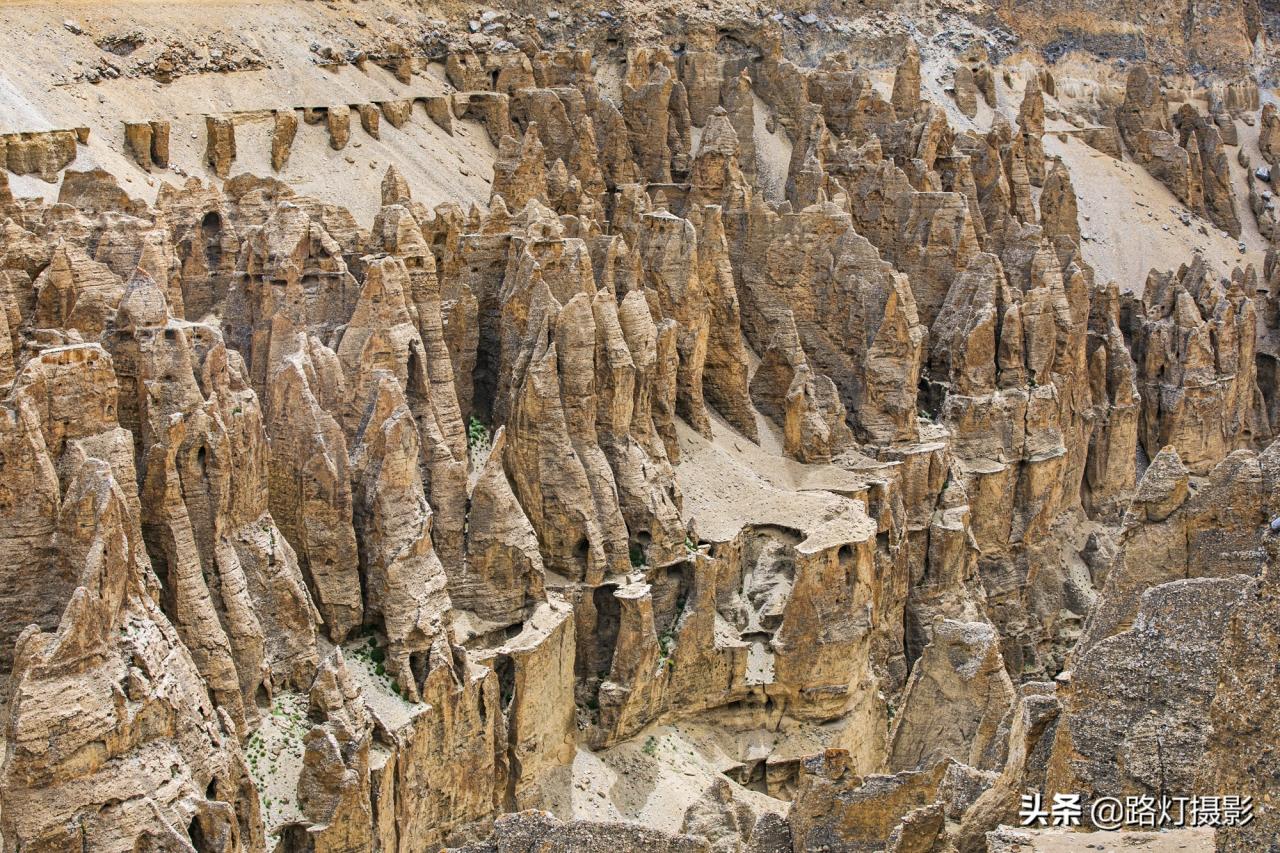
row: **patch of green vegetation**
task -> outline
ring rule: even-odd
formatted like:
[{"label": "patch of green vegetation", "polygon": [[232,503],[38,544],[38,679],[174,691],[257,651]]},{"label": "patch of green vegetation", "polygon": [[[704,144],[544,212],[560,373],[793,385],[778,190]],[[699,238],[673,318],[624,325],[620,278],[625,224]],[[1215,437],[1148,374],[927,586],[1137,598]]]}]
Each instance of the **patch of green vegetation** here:
[{"label": "patch of green vegetation", "polygon": [[379,646],[377,637],[370,626],[365,627],[366,642],[353,645],[348,653],[350,658],[360,662],[375,676],[380,679],[386,688],[394,691],[398,695],[402,695],[402,691],[391,676],[387,672],[386,666],[387,654],[386,650]]},{"label": "patch of green vegetation", "polygon": [[673,631],[668,630],[659,635],[658,640],[660,652],[658,663],[659,672],[668,667],[674,668],[674,664],[671,660],[671,654],[676,642]]},{"label": "patch of green vegetation", "polygon": [[491,445],[491,437],[488,427],[473,415],[470,419],[467,432],[469,449],[474,452],[480,450],[487,450]]},{"label": "patch of green vegetation", "polygon": [[642,748],[643,753],[651,757],[656,755],[658,743],[654,736],[648,736]]}]

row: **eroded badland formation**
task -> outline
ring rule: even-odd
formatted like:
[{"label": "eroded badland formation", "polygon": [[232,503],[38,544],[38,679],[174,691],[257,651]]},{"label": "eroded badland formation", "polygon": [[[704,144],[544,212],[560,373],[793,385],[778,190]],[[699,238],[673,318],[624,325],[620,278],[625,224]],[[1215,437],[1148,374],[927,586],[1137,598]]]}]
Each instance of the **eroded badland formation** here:
[{"label": "eroded badland formation", "polygon": [[1280,850],[1280,538],[1266,533],[1280,498],[1280,235],[1269,173],[1279,157],[1280,8],[1271,0],[854,3],[800,8],[681,2],[511,8],[360,2],[38,2],[0,2],[0,193],[0,833],[5,851],[633,851],[966,853],[1078,849],[1114,836],[1016,832],[1021,794],[1253,796],[1249,826],[1179,831],[1176,849]]}]

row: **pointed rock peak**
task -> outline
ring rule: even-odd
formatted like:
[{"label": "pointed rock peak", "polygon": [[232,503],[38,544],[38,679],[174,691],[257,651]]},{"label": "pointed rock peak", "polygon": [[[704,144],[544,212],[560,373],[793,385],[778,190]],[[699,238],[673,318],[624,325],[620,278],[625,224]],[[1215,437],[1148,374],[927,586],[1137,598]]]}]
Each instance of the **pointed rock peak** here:
[{"label": "pointed rock peak", "polygon": [[1027,80],[1017,122],[1024,132],[1029,134],[1040,135],[1044,134],[1045,110],[1045,103],[1038,74],[1032,74]]},{"label": "pointed rock peak", "polygon": [[348,668],[341,648],[337,647],[318,667],[309,694],[309,713],[312,718],[329,719],[346,708],[348,704],[359,697],[360,691]]},{"label": "pointed rock peak", "polygon": [[563,227],[558,215],[538,198],[530,198],[526,203],[517,218],[520,224],[527,229],[531,238],[547,240],[559,240],[564,238]]},{"label": "pointed rock peak", "polygon": [[495,195],[490,203],[490,217],[506,221],[510,220],[511,215],[504,198],[500,195]]},{"label": "pointed rock peak", "polygon": [[[384,316],[401,313],[407,310],[408,273],[403,261],[396,257],[382,256],[369,263],[366,272],[366,277],[360,299],[363,307]],[[359,309],[352,319],[353,325],[359,318]]]},{"label": "pointed rock peak", "polygon": [[903,58],[895,73],[891,102],[900,117],[911,114],[920,104],[921,75],[919,50],[913,39],[908,39],[906,45]]},{"label": "pointed rock peak", "polygon": [[788,362],[797,367],[808,364],[801,342],[793,314],[789,309],[774,318],[775,326],[775,331],[769,346],[769,350],[785,354]]},{"label": "pointed rock peak", "polygon": [[406,180],[395,166],[391,165],[387,170],[382,181],[381,188],[382,205],[385,206],[404,203],[411,199],[411,190]]},{"label": "pointed rock peak", "polygon": [[537,122],[531,122],[526,129],[521,141],[521,159],[532,156],[536,152],[538,157],[541,158],[543,149],[543,145],[541,141]]},{"label": "pointed rock peak", "polygon": [[360,445],[369,440],[372,430],[379,430],[386,421],[399,409],[407,406],[403,391],[396,377],[388,371],[378,369],[372,380],[374,386],[364,418],[357,435],[356,444]]},{"label": "pointed rock peak", "polygon": [[701,157],[707,154],[714,153],[730,156],[735,156],[739,149],[739,140],[726,111],[721,107],[717,107],[713,112],[707,123],[702,136],[696,156]]},{"label": "pointed rock peak", "polygon": [[1171,445],[1164,447],[1152,461],[1139,483],[1129,511],[1139,520],[1154,522],[1162,521],[1183,504],[1189,494],[1189,473],[1175,448]]},{"label": "pointed rock peak", "polygon": [[504,134],[499,141],[498,148],[498,160],[514,159],[518,159],[521,148],[521,141],[509,134]]},{"label": "pointed rock peak", "polygon": [[118,308],[114,323],[115,328],[125,331],[148,328],[159,328],[166,324],[169,314],[165,295],[153,278],[141,269],[136,269],[126,284],[126,290]]},{"label": "pointed rock peak", "polygon": [[482,479],[495,471],[503,471],[502,462],[502,452],[505,448],[507,441],[505,425],[498,427],[491,440],[490,447],[490,452],[483,467]]}]

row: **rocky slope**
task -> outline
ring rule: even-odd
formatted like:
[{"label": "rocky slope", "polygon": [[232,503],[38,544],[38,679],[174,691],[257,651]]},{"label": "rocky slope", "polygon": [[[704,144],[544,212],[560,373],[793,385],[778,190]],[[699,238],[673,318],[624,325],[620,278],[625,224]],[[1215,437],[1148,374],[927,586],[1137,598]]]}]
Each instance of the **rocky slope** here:
[{"label": "rocky slope", "polygon": [[1108,2],[1055,10],[882,4],[861,12],[636,6],[506,11],[368,3],[229,6],[239,37],[211,6],[0,7],[14,51],[58,47],[72,62],[0,72],[0,473],[0,666],[5,752],[0,772],[0,838],[6,851],[263,851],[977,851],[1037,847],[1040,835],[1011,833],[1024,792],[1123,797],[1223,793],[1254,797],[1253,823],[1194,833],[1192,845],[1255,851],[1280,843],[1277,688],[1280,482],[1280,273],[1269,171],[1280,154],[1280,123],[1268,89],[1270,7],[1248,1],[1190,5],[1178,24]]}]

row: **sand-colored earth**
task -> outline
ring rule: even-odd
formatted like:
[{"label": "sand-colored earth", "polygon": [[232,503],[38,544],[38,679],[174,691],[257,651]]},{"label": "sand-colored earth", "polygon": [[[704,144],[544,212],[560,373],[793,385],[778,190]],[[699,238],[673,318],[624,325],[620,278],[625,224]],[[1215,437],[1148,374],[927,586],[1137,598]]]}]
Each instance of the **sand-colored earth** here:
[{"label": "sand-colored earth", "polygon": [[782,456],[775,425],[757,416],[763,444],[757,445],[739,434],[718,416],[713,415],[713,440],[708,440],[682,422],[678,424],[681,458],[676,474],[683,495],[685,517],[692,519],[702,540],[726,541],[744,527],[754,525],[778,526],[802,532],[815,541],[834,536],[846,536],[846,542],[875,536],[876,526],[866,514],[864,504],[849,496],[867,492],[867,481],[856,473],[831,465],[806,465]]},{"label": "sand-colored earth", "polygon": [[[211,181],[214,177],[204,164],[205,114],[237,116],[237,157],[231,172],[270,175],[271,108],[350,105],[452,92],[440,66],[432,66],[402,85],[393,74],[371,62],[363,67],[320,64],[311,46],[354,49],[348,37],[350,12],[317,3],[283,5],[241,2],[187,4],[127,2],[76,5],[0,2],[0,50],[6,58],[0,82],[0,133],[88,126],[91,134],[71,168],[103,167],[120,177],[128,193],[152,202],[162,180],[179,186],[187,174]],[[331,150],[325,126],[300,124],[291,159],[278,177],[299,192],[350,208],[362,225],[369,226],[380,204],[379,185],[387,166],[394,163],[424,204],[488,202],[495,148],[481,127],[472,121],[456,122],[452,136],[432,123],[420,106],[402,130],[381,122],[381,141],[366,135],[353,112],[351,141],[343,151]],[[164,85],[148,77],[104,79],[94,84],[73,79],[104,59],[96,41],[143,31],[146,40],[131,55],[109,59],[122,69],[173,42],[189,46],[199,63],[216,54],[246,59],[262,65],[251,70],[181,76]],[[172,169],[149,175],[124,155],[123,121],[170,120]],[[373,0],[358,7],[370,41],[411,38],[427,19],[405,26],[404,7]],[[58,187],[33,177],[10,177],[14,194],[55,199]],[[47,55],[57,50],[63,71],[50,86]]]},{"label": "sand-colored earth", "polygon": [[[1187,211],[1166,187],[1135,163],[1118,161],[1071,136],[1064,141],[1055,133],[1048,133],[1044,140],[1046,154],[1063,158],[1070,171],[1077,194],[1085,259],[1094,267],[1098,281],[1116,281],[1123,290],[1141,293],[1150,269],[1171,270],[1190,260],[1192,251],[1201,251],[1214,269],[1227,276],[1238,265],[1253,263],[1260,271],[1267,244],[1258,233],[1251,213],[1238,204],[1237,214],[1244,229],[1239,241],[1218,230],[1212,223]],[[1235,162],[1235,148],[1227,148],[1234,175],[1243,185],[1243,170]],[[1256,130],[1239,123],[1242,139],[1251,135],[1256,149]],[[1237,201],[1247,198],[1247,189],[1237,188]],[[1246,252],[1240,253],[1239,242],[1245,242]],[[1181,221],[1186,214],[1190,224]]]},{"label": "sand-colored earth", "polygon": [[[554,772],[545,788],[549,793],[547,808],[563,819],[627,820],[665,831],[679,831],[685,810],[723,773],[741,768],[744,759],[776,755],[794,741],[794,752],[805,753],[824,747],[824,734],[816,728],[798,726],[796,730],[780,733],[752,730],[733,733],[718,727],[691,721],[674,725],[651,727],[624,743],[595,753],[580,744],[573,763]],[[730,781],[736,798],[750,802],[756,809],[784,814],[790,804]]]}]

